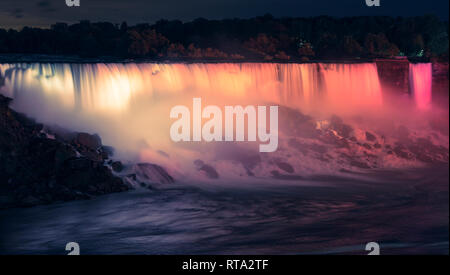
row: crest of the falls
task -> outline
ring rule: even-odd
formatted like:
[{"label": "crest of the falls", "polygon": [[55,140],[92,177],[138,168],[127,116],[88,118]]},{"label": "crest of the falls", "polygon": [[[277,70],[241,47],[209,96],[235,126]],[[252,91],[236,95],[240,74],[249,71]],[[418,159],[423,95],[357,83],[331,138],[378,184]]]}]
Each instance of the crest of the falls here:
[{"label": "crest of the falls", "polygon": [[345,107],[358,105],[371,106],[381,105],[382,99],[381,89],[375,64],[288,64],[258,63],[192,64],[100,64],[0,64],[2,74],[6,76],[4,90],[15,97],[26,90],[31,90],[59,98],[60,103],[68,107],[97,110],[123,110],[129,107],[132,101],[142,95],[150,95],[154,98],[189,95],[206,98],[225,97],[245,101],[269,102],[294,107],[312,108],[318,104],[327,103],[334,107]]}]

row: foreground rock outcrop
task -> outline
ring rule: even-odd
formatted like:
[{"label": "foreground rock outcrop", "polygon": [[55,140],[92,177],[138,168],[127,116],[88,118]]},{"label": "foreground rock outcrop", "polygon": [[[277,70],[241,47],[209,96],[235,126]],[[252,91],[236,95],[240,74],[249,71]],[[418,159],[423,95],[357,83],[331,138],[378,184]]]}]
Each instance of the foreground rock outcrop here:
[{"label": "foreground rock outcrop", "polygon": [[9,108],[10,99],[0,95],[0,208],[30,206],[55,202],[89,198],[98,195],[129,190],[130,186],[119,177],[115,176],[111,170],[103,164],[110,156],[112,149],[102,145],[100,136],[83,133],[70,133],[62,131],[58,134],[50,135],[45,131],[44,126]]}]

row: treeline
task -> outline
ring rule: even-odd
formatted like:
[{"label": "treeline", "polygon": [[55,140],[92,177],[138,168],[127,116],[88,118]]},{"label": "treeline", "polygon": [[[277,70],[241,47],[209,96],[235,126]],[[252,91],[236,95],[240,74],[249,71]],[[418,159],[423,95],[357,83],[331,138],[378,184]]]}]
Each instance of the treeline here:
[{"label": "treeline", "polygon": [[448,22],[444,22],[435,16],[427,16],[406,18],[380,17],[359,17],[337,18],[323,16],[311,18],[275,18],[269,15],[248,19],[207,20],[200,18],[190,22],[160,20],[153,24],[139,24],[131,27],[124,23],[120,24],[104,23],[92,23],[85,21],[75,24],[56,23],[47,29],[24,27],[21,31],[0,29],[0,53],[71,55],[77,55],[83,57],[108,57],[131,58],[195,60],[203,59],[210,60],[302,60],[352,58],[371,58],[405,56],[417,58],[439,57],[448,59]]}]

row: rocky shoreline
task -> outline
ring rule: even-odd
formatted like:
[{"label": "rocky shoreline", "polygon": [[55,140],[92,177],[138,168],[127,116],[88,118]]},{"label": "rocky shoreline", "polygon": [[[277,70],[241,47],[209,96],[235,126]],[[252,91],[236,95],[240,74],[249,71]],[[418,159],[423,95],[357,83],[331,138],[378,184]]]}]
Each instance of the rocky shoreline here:
[{"label": "rocky shoreline", "polygon": [[[54,131],[50,134],[45,126],[13,110],[9,106],[11,99],[0,95],[0,208],[23,207],[82,199],[87,199],[100,195],[131,190],[138,177],[135,175],[140,173],[146,176],[144,171],[137,171],[136,174],[127,175],[123,177],[116,175],[117,170],[123,166],[120,162],[111,160],[113,148],[102,145],[101,138],[95,134],[67,132],[61,129]],[[175,181],[163,168],[153,164],[139,164],[134,167],[149,167],[158,172],[159,178],[163,178],[165,183]]]}]

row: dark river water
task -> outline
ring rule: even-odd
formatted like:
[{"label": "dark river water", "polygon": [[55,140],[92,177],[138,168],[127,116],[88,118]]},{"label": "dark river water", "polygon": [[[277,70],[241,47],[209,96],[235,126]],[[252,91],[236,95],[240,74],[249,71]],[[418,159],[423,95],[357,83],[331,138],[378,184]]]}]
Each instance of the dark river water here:
[{"label": "dark river water", "polygon": [[95,199],[28,208],[0,210],[0,254],[66,254],[65,245],[69,242],[79,242],[81,254],[317,254],[366,254],[365,245],[369,242],[379,242],[382,254],[449,254],[449,178],[447,165],[442,168],[401,171],[378,172],[371,175],[344,178],[327,176],[319,176],[303,182],[261,182],[238,184],[213,183],[197,185],[179,183],[150,190],[145,189],[99,197]]}]

